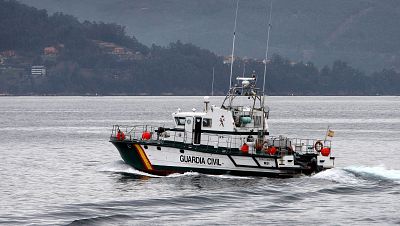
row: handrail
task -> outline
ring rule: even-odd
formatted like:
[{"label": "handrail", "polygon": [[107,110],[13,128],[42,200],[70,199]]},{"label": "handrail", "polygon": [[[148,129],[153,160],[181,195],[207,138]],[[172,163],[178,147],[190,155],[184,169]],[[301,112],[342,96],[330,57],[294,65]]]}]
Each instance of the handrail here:
[{"label": "handrail", "polygon": [[[147,125],[136,125],[132,126],[124,125],[113,125],[110,137],[111,140],[116,140],[118,131],[119,130],[125,134],[125,140],[133,141],[152,142],[156,142],[161,144],[167,141],[178,143],[184,143],[188,140],[187,134],[183,131],[179,131],[168,128],[158,127]],[[325,140],[323,141],[315,139],[290,138],[279,136],[280,137],[269,136],[266,142],[268,146],[276,146],[280,152],[289,152],[289,148],[293,152],[304,154],[316,153],[314,147],[316,142],[321,141],[324,147],[331,148],[331,140]],[[210,147],[224,147],[228,153],[232,152],[234,150],[237,152],[246,140],[242,137],[238,137],[234,135],[229,135],[211,134],[207,133],[206,135],[201,136],[200,144],[205,145],[207,152]],[[150,140],[143,139],[142,134],[146,131],[151,134]],[[256,152],[254,143],[250,148],[250,153],[257,153]],[[162,133],[158,130],[165,129]],[[262,151],[261,154],[268,155]],[[260,154],[258,151],[257,154]]]}]

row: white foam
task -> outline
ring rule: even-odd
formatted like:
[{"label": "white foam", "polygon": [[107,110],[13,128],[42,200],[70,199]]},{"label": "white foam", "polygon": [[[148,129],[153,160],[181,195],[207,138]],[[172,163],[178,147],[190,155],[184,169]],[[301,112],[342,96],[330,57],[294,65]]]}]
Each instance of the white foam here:
[{"label": "white foam", "polygon": [[186,172],[184,173],[174,173],[167,176],[166,177],[174,178],[179,177],[194,176],[196,176],[201,175],[199,173],[195,172]]},{"label": "white foam", "polygon": [[98,169],[98,171],[105,172],[126,173],[142,176],[155,177],[162,177],[160,176],[154,175],[143,172],[136,169],[126,164],[122,161],[117,161],[112,163],[111,163],[104,166]]},{"label": "white foam", "polygon": [[213,177],[224,179],[242,179],[251,180],[256,178],[241,176],[237,176],[225,174],[221,175],[208,175],[206,176]]},{"label": "white foam", "polygon": [[378,177],[385,179],[394,180],[392,181],[400,182],[400,170],[388,169],[387,169],[383,166],[351,166],[343,168],[351,172]]},{"label": "white foam", "polygon": [[327,180],[339,183],[348,184],[358,184],[360,181],[360,179],[359,179],[352,174],[350,174],[347,172],[341,169],[337,168],[332,168],[334,169],[329,169],[318,173],[312,176],[312,178],[321,179]]}]

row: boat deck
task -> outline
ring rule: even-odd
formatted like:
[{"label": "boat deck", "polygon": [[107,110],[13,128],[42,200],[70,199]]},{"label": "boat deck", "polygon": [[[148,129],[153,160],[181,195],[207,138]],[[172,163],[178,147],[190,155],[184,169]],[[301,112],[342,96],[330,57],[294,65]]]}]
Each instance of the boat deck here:
[{"label": "boat deck", "polygon": [[[314,147],[317,142],[322,142],[323,147],[331,148],[331,140],[322,141],[314,139],[288,138],[281,136],[276,137],[270,136],[263,146],[263,145],[256,147],[256,142],[249,142],[249,150],[246,154],[239,149],[243,144],[243,139],[234,135],[205,133],[202,135],[200,144],[192,144],[188,138],[188,134],[181,129],[158,127],[147,125],[126,126],[122,125],[114,125],[110,137],[110,142],[119,142],[138,143],[143,145],[147,145],[179,148],[180,149],[193,150],[203,152],[221,154],[246,155],[263,156],[272,156],[265,150],[267,146],[272,146],[276,148],[276,154],[273,156],[280,156],[297,154],[306,155],[316,155],[318,154]],[[120,130],[124,135],[123,139],[117,135]]]}]

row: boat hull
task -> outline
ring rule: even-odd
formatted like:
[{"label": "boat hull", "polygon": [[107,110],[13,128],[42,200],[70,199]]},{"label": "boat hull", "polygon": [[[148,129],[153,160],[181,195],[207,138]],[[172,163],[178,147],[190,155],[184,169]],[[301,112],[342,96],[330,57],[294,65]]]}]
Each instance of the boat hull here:
[{"label": "boat hull", "polygon": [[168,175],[174,173],[197,172],[201,173],[218,175],[227,174],[241,176],[251,176],[274,177],[285,178],[296,177],[304,174],[308,175],[321,170],[321,168],[307,167],[301,167],[297,165],[289,166],[281,166],[279,158],[275,156],[242,155],[226,153],[226,154],[218,153],[203,152],[177,147],[163,146],[159,144],[152,144],[125,140],[123,141],[111,141],[118,150],[124,162],[141,171],[156,175]]}]

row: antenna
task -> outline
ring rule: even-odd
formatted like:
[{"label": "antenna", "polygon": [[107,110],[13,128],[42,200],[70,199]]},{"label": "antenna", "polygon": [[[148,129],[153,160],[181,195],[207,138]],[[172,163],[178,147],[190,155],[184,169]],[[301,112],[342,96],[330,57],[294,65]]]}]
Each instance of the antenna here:
[{"label": "antenna", "polygon": [[[243,69],[242,78],[246,77],[245,76],[246,70],[246,63],[247,62],[243,61]],[[243,93],[243,89],[244,89],[242,85],[241,93]]]},{"label": "antenna", "polygon": [[[267,63],[268,57],[269,43],[271,26],[272,14],[272,6],[273,0],[270,0],[269,20],[268,22],[267,35],[266,47],[264,67],[263,82],[263,92],[262,107],[263,111],[264,111],[262,119],[263,121],[263,132],[265,129],[265,117],[267,113],[265,111],[265,89],[266,75]],[[267,15],[268,17],[268,14]]]},{"label": "antenna", "polygon": [[233,37],[232,48],[231,60],[230,75],[230,82],[229,89],[231,89],[232,83],[233,66],[234,56],[235,44],[236,34],[237,20],[238,10],[239,0],[237,0],[235,16],[234,25]]},{"label": "antenna", "polygon": [[212,76],[212,90],[211,95],[214,96],[214,74],[215,70],[213,66],[213,70],[211,71],[213,71]]},{"label": "antenna", "polygon": [[271,0],[270,3],[269,21],[268,22],[267,36],[266,47],[264,67],[263,84],[263,103],[264,105],[265,94],[265,90],[266,72],[267,67],[268,53],[269,47],[270,31],[271,27],[272,11],[272,6],[273,0]]}]

